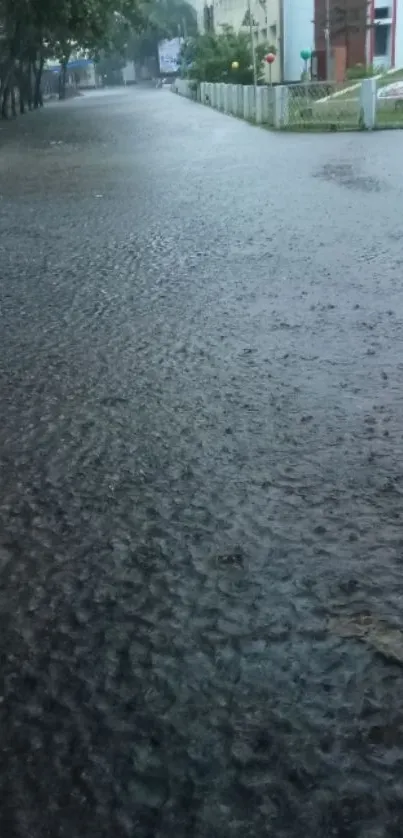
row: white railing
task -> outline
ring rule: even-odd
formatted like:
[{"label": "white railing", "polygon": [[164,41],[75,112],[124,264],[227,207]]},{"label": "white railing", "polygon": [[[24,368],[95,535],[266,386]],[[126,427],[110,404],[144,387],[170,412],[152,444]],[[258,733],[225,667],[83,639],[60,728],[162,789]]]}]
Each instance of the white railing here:
[{"label": "white railing", "polygon": [[385,84],[386,76],[381,82],[374,78],[364,80],[351,86],[345,85],[331,85],[317,82],[295,85],[257,86],[256,91],[253,85],[244,86],[231,84],[203,82],[199,84],[186,79],[177,79],[172,86],[172,90],[178,94],[233,116],[239,117],[258,124],[266,125],[280,129],[300,129],[319,128],[331,130],[362,129],[372,130],[377,127],[386,127],[385,113],[387,114],[390,126],[395,125],[403,127],[403,81],[401,94],[392,100],[380,93],[380,84]]}]

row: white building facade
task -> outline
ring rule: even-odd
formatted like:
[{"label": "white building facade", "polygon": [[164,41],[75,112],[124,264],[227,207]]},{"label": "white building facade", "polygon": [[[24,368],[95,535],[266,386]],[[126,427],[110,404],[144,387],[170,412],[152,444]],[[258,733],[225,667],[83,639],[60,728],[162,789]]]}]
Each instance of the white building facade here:
[{"label": "white building facade", "polygon": [[[272,66],[272,82],[300,80],[303,67],[303,63],[300,56],[301,50],[314,49],[314,0],[250,0],[250,5],[253,35],[256,43],[266,43],[276,49],[276,60]],[[206,10],[208,10],[208,19],[213,19],[215,32],[219,32],[224,25],[232,26],[236,31],[249,31],[249,0],[211,0],[211,5],[201,7],[199,0],[194,0],[200,31],[206,31]]]},{"label": "white building facade", "polygon": [[367,62],[377,68],[403,68],[403,0],[370,0],[369,15],[371,27],[368,31],[367,42]]},{"label": "white building facade", "polygon": [[[277,57],[272,69],[272,82],[291,82],[300,80],[303,69],[301,50],[315,50],[315,27],[314,22],[318,4],[315,0],[250,0],[250,5],[255,43],[265,42],[276,47]],[[403,0],[368,0],[367,25],[362,31],[362,59],[369,65],[379,69],[403,68]],[[200,31],[205,31],[207,20],[217,33],[223,25],[230,25],[237,31],[241,30],[248,31],[248,0],[206,0],[193,0],[197,12]],[[335,0],[329,0],[330,11],[332,11]],[[324,9],[327,0],[321,0],[319,4]],[[351,0],[352,8],[357,5],[357,0]],[[332,34],[330,30],[330,40],[332,44]]]},{"label": "white building facade", "polygon": [[394,66],[398,68],[403,68],[403,0],[395,0],[395,45]]},{"label": "white building facade", "polygon": [[300,80],[303,69],[303,62],[301,58],[301,51],[314,49],[314,0],[282,0],[283,12],[283,75],[282,80],[288,82]]}]

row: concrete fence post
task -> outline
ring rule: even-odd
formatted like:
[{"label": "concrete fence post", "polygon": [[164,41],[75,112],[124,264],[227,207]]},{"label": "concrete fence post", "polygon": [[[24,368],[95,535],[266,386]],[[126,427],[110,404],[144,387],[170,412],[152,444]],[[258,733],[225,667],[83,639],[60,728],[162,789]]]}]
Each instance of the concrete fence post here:
[{"label": "concrete fence post", "polygon": [[362,80],[360,91],[360,125],[367,130],[372,130],[375,128],[376,120],[377,98],[377,84],[376,79],[372,78]]},{"label": "concrete fence post", "polygon": [[231,112],[231,85],[225,83],[224,88],[224,103],[223,109],[226,114],[230,114]]},{"label": "concrete fence post", "polygon": [[262,111],[263,123],[267,124],[270,122],[271,110],[271,98],[272,88],[265,86],[262,89]]},{"label": "concrete fence post", "polygon": [[252,85],[243,86],[243,115],[244,119],[249,120],[254,119],[255,115],[254,89]]},{"label": "concrete fence post", "polygon": [[245,86],[242,87],[243,93],[243,117],[246,119],[250,118],[249,117],[249,105],[248,86],[243,85]]},{"label": "concrete fence post", "polygon": [[205,82],[201,82],[200,85],[200,94],[201,102],[204,103],[205,103],[206,91],[206,84]]},{"label": "concrete fence post", "polygon": [[268,113],[268,121],[271,126],[274,126],[275,102],[275,87],[271,86],[267,88]]},{"label": "concrete fence post", "polygon": [[258,124],[263,124],[263,88],[259,86],[256,90],[255,116],[256,122]]},{"label": "concrete fence post", "polygon": [[239,115],[238,114],[238,85],[233,84],[231,87],[231,113],[235,116]]},{"label": "concrete fence post", "polygon": [[287,126],[289,121],[289,112],[288,107],[289,95],[289,91],[288,87],[284,85],[274,87],[274,124],[276,128],[283,128]]},{"label": "concrete fence post", "polygon": [[226,86],[225,83],[220,83],[219,86],[219,110],[224,111],[224,107],[225,89]]},{"label": "concrete fence post", "polygon": [[238,84],[233,85],[233,114],[238,117],[242,116],[243,110],[243,93],[242,86]]},{"label": "concrete fence post", "polygon": [[221,96],[221,83],[217,83],[216,86],[216,107],[219,111],[220,110]]},{"label": "concrete fence post", "polygon": [[220,110],[221,96],[221,83],[216,83],[216,107],[219,111]]},{"label": "concrete fence post", "polygon": [[220,111],[225,111],[225,89],[227,85],[222,82],[220,86]]},{"label": "concrete fence post", "polygon": [[237,85],[237,116],[242,118],[243,117],[244,107],[244,95],[243,86],[241,85]]},{"label": "concrete fence post", "polygon": [[212,82],[211,87],[211,104],[213,108],[217,108],[217,84]]},{"label": "concrete fence post", "polygon": [[256,95],[255,90],[257,93],[257,88],[251,85],[249,90],[250,104],[250,112],[251,114],[250,119],[255,120],[256,118]]},{"label": "concrete fence post", "polygon": [[256,122],[259,124],[267,124],[270,120],[270,109],[271,95],[272,89],[266,86],[257,87],[256,115]]}]

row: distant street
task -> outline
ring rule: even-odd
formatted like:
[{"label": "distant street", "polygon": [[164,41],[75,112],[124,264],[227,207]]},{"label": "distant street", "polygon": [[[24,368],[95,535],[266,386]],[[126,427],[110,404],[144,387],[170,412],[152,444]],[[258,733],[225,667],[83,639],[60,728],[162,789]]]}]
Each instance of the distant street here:
[{"label": "distant street", "polygon": [[0,126],[0,718],[1,724],[0,835],[9,838],[399,838],[403,835],[402,778],[403,742],[402,667],[375,649],[363,630],[369,625],[402,628],[403,392],[403,181],[401,132],[276,135],[159,90],[138,88],[90,94]]}]

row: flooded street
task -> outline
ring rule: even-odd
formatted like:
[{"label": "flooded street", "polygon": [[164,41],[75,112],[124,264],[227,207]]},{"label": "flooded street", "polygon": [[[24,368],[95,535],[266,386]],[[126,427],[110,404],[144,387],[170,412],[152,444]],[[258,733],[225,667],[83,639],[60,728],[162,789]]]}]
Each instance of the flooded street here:
[{"label": "flooded street", "polygon": [[89,95],[0,127],[0,463],[1,835],[9,838],[302,838],[400,838],[403,832],[403,667],[373,640],[345,627],[365,621],[385,632],[402,629],[403,459],[402,134],[272,134],[160,90],[131,90]]}]

